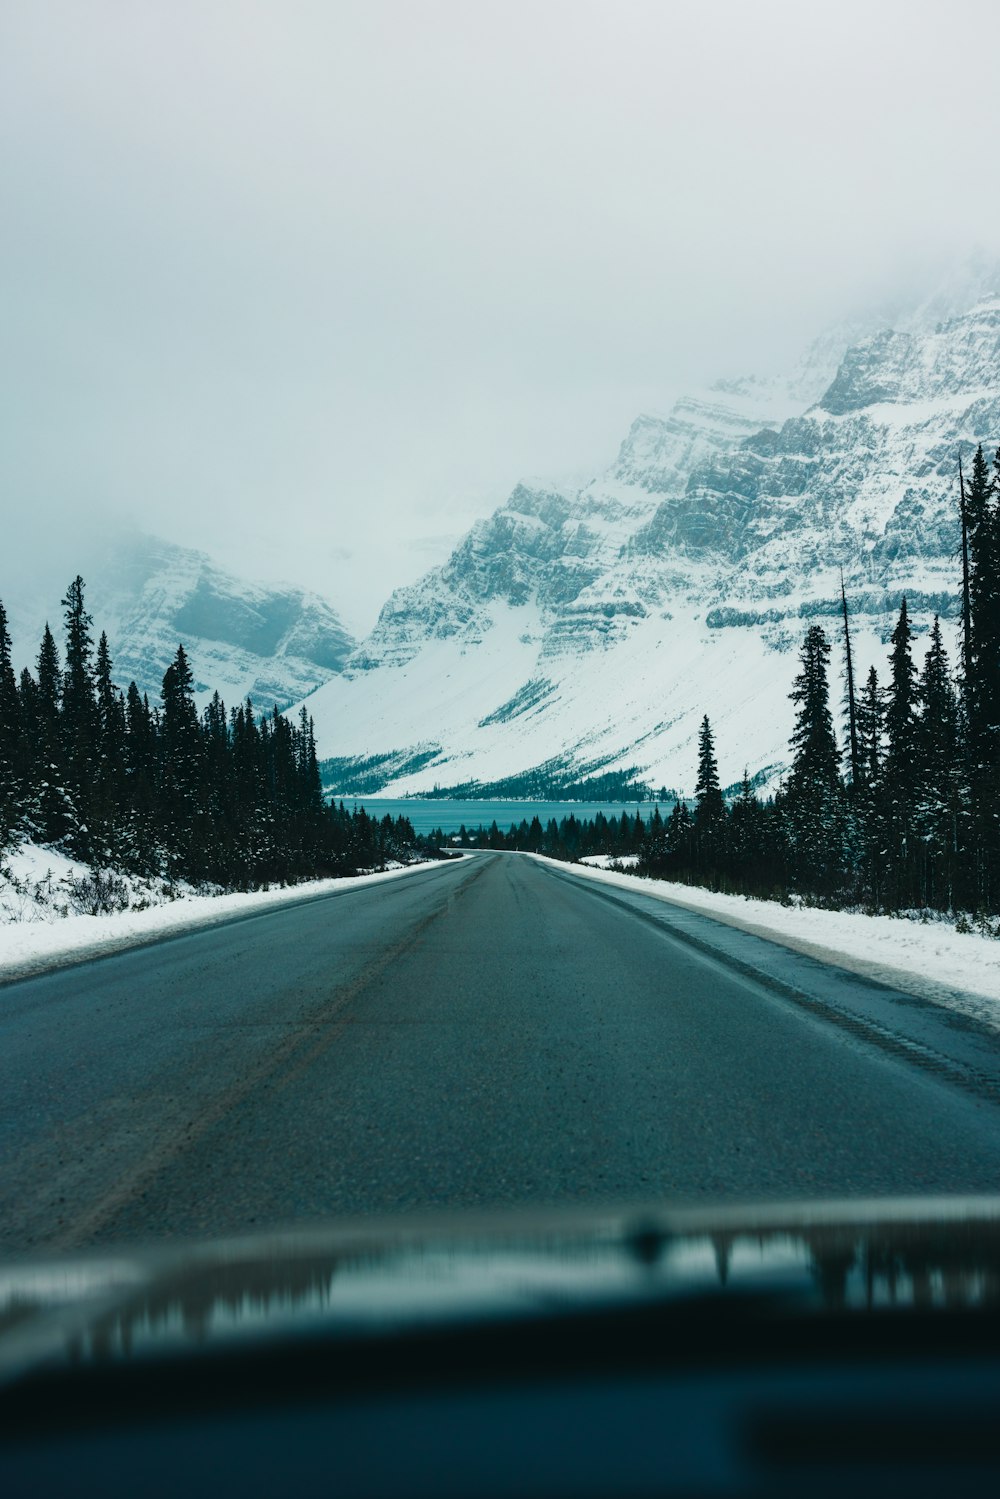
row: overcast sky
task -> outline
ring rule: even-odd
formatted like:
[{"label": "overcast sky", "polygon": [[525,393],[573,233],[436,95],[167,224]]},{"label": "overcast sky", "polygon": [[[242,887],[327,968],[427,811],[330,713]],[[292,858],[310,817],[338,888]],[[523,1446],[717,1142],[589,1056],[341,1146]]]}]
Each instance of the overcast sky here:
[{"label": "overcast sky", "polygon": [[0,469],[7,538],[0,575],[80,515],[129,518],[258,577],[283,577],[325,591],[357,631],[368,629],[391,586],[413,580],[524,476],[584,477],[606,465],[639,410],[666,410],[679,390],[715,375],[783,366],[830,320],[924,278],[970,243],[1000,248],[1000,92],[996,80],[1000,8],[993,0],[826,3],[607,3],[242,0],[0,0]]}]

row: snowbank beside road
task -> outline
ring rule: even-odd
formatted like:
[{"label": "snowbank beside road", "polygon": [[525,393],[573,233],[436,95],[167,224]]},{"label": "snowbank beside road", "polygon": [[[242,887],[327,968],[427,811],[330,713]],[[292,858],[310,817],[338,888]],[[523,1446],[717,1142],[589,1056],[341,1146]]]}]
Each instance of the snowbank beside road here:
[{"label": "snowbank beside road", "polygon": [[578,864],[572,865],[532,854],[561,870],[570,870],[579,877],[629,890],[700,914],[957,1011],[1000,1031],[1000,940],[975,932],[959,933],[948,920],[919,920],[795,906],[715,893],[701,888]]},{"label": "snowbank beside road", "polygon": [[638,854],[617,855],[599,854],[586,856],[579,859],[580,864],[597,869],[607,869],[613,867],[627,870],[635,868],[638,864]]},{"label": "snowbank beside road", "polygon": [[[180,932],[214,925],[240,915],[250,915],[270,908],[405,876],[418,870],[438,866],[434,860],[356,876],[313,881],[266,891],[211,895],[185,892],[181,898],[106,915],[59,914],[59,890],[67,876],[90,874],[88,869],[47,850],[26,846],[3,860],[20,881],[43,882],[49,874],[56,895],[48,908],[17,893],[10,884],[0,883],[0,983],[34,975],[69,963],[96,958]],[[133,893],[142,899],[141,881]]]}]

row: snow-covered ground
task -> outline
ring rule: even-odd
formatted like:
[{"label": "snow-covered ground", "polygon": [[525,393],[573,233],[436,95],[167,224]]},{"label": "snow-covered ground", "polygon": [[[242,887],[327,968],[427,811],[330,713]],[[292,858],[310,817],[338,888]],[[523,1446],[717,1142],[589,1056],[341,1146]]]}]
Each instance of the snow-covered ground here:
[{"label": "snow-covered ground", "polygon": [[247,893],[201,894],[179,886],[170,896],[160,881],[123,880],[129,908],[104,915],[85,914],[70,882],[90,876],[90,870],[51,850],[25,845],[12,854],[3,855],[2,866],[14,879],[0,877],[0,981],[26,977],[72,962],[103,956],[183,931],[217,924],[238,915],[250,914],[279,905],[404,876],[431,866],[429,861],[351,877],[304,882],[297,885]]},{"label": "snow-covered ground", "polygon": [[702,889],[581,864],[571,866],[533,855],[562,869],[570,868],[582,878],[618,886],[709,916],[716,920],[963,1013],[1000,1032],[1000,940],[976,931],[958,932],[952,920],[940,919],[921,920],[819,909],[715,893]]},{"label": "snow-covered ground", "polygon": [[579,860],[580,864],[597,869],[634,869],[638,863],[638,854],[631,854],[615,856],[607,854],[598,854],[583,857]]},{"label": "snow-covered ground", "polygon": [[1000,428],[1000,387],[997,376],[1000,300],[992,295],[943,320],[915,321],[910,331],[821,341],[802,376],[779,388],[751,381],[680,400],[667,418],[639,417],[607,471],[578,491],[519,485],[493,515],[477,522],[445,563],[391,596],[368,638],[340,672],[307,698],[323,758],[385,756],[383,795],[393,797],[471,782],[490,783],[542,767],[579,776],[634,769],[652,787],[691,788],[703,715],[711,720],[723,786],[738,783],[745,768],[773,790],[787,768],[794,711],[789,695],[807,622],[821,619],[836,636],[842,566],[857,670],[885,672],[886,649],[903,593],[918,636],[941,614],[952,651],[959,595],[954,454]]}]

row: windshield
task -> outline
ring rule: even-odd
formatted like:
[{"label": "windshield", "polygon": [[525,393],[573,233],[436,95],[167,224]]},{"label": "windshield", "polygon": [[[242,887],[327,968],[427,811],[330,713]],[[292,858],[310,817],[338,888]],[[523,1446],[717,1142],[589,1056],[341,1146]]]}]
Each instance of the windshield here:
[{"label": "windshield", "polygon": [[[7,1259],[496,1210],[671,1208],[988,1194],[1000,1183],[1000,225],[992,182],[1000,104],[941,58],[939,15],[930,6],[668,5],[160,4],[46,3],[5,7],[0,54],[4,416],[0,652],[0,1255]],[[993,7],[957,0],[950,24],[986,57],[1000,30]]]}]

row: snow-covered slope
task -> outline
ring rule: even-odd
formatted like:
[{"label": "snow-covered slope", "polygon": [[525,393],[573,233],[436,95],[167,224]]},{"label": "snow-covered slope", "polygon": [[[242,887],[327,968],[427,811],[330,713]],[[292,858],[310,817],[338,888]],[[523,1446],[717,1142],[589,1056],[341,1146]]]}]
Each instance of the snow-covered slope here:
[{"label": "snow-covered slope", "polygon": [[794,651],[808,620],[836,616],[841,566],[856,623],[857,664],[882,666],[887,636],[905,590],[919,629],[937,612],[953,618],[957,594],[955,457],[981,439],[993,449],[1000,440],[1000,296],[988,296],[939,322],[915,313],[902,329],[878,328],[846,347],[835,338],[819,343],[788,382],[738,382],[680,402],[668,418],[636,420],[609,472],[574,495],[518,486],[504,507],[474,527],[446,564],[394,595],[343,674],[310,697],[322,755],[347,759],[386,755],[384,774],[394,792],[497,780],[540,766],[564,766],[578,775],[636,765],[650,783],[691,790],[698,721],[706,711],[715,726],[723,778],[734,782],[745,768],[774,778],[787,758]]},{"label": "snow-covered slope", "polygon": [[[127,535],[108,548],[90,551],[74,564],[84,575],[95,632],[107,630],[117,681],[124,687],[132,680],[155,701],[167,666],[182,642],[193,670],[199,703],[204,703],[216,689],[230,705],[250,695],[260,709],[291,703],[331,679],[341,668],[355,645],[331,606],[318,596],[296,588],[252,584],[220,570],[205,554],[144,535]],[[46,618],[61,646],[62,635],[58,589],[42,598],[36,584],[30,591],[15,584],[5,596],[18,665],[33,664]]]}]

